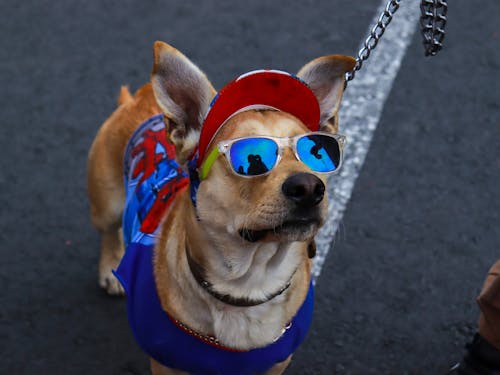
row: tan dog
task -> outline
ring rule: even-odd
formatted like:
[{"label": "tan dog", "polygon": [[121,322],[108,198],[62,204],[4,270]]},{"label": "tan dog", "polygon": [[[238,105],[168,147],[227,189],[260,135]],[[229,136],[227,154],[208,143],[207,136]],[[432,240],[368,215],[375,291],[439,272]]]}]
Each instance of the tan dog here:
[{"label": "tan dog", "polygon": [[[239,353],[267,346],[278,340],[303,304],[310,286],[310,261],[307,250],[327,214],[327,200],[324,196],[325,175],[315,173],[297,159],[290,148],[284,148],[280,162],[267,175],[246,179],[234,174],[224,157],[217,157],[206,178],[201,183],[196,195],[197,207],[191,202],[189,188],[179,192],[162,219],[154,250],[154,279],[161,307],[179,328],[206,342],[216,339],[216,345]],[[154,65],[151,84],[146,84],[132,96],[126,88],[122,88],[117,109],[101,127],[90,150],[88,164],[88,186],[92,222],[101,234],[101,256],[99,264],[99,285],[112,295],[122,294],[124,290],[111,271],[117,268],[124,253],[121,225],[125,199],[123,159],[127,143],[135,130],[150,117],[162,113],[170,141],[175,145],[177,163],[184,167],[196,148],[204,117],[216,92],[203,73],[180,52],[164,43],[156,42],[154,49]],[[297,75],[308,84],[317,98],[321,114],[320,127],[323,132],[336,133],[338,124],[337,115],[344,87],[345,73],[353,68],[355,60],[348,56],[333,55],[319,58],[305,65]],[[207,153],[220,141],[253,135],[291,137],[311,131],[296,117],[283,111],[257,109],[238,113],[225,122],[208,146]],[[151,362],[153,374],[177,374],[182,372],[167,367],[152,355]],[[266,370],[268,374],[282,374],[292,355]]]}]

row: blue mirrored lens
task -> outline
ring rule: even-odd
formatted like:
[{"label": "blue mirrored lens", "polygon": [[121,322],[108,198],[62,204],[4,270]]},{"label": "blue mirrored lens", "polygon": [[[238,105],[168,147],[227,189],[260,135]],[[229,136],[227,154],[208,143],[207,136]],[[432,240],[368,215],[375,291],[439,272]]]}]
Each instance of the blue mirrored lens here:
[{"label": "blue mirrored lens", "polygon": [[298,155],[301,161],[305,164],[312,170],[316,172],[331,172],[337,169],[340,163],[340,150],[339,145],[336,139],[327,135],[317,134],[309,134],[311,135],[306,135],[299,139],[296,146]]},{"label": "blue mirrored lens", "polygon": [[230,160],[233,168],[236,173],[242,175],[254,176],[264,174],[273,168],[276,162],[278,154],[278,145],[273,140],[264,138],[247,138],[235,142],[231,145],[230,152]]}]

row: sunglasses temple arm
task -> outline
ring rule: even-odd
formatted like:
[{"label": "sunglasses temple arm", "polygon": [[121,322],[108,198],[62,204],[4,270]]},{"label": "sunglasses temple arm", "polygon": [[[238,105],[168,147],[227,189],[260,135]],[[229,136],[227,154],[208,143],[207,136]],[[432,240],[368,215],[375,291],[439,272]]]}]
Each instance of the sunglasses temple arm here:
[{"label": "sunglasses temple arm", "polygon": [[214,147],[212,150],[205,159],[199,169],[199,175],[200,181],[204,180],[207,177],[210,170],[217,158],[219,154],[219,152],[218,147]]}]

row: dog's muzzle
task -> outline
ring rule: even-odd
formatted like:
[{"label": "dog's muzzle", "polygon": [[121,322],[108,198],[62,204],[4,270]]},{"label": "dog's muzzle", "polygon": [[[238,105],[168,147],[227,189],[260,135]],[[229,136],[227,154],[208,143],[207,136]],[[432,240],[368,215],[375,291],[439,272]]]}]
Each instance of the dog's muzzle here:
[{"label": "dog's muzzle", "polygon": [[289,216],[279,225],[272,228],[258,230],[246,228],[239,229],[239,235],[244,239],[250,242],[255,242],[263,240],[269,236],[273,237],[280,236],[290,237],[290,236],[299,238],[306,233],[310,233],[316,228],[320,226],[321,222],[318,206],[324,198],[325,186],[323,182],[317,177],[310,173],[298,173],[287,178],[282,186],[282,191],[284,195],[291,204]]}]

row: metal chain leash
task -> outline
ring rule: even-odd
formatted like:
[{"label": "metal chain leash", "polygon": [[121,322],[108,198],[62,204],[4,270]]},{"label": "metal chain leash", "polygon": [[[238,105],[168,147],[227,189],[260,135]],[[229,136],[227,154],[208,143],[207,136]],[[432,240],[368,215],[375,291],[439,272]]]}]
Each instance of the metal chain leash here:
[{"label": "metal chain leash", "polygon": [[421,30],[425,52],[425,56],[435,56],[442,48],[445,35],[445,27],[447,19],[447,0],[422,0],[420,5],[421,13],[420,22]]},{"label": "metal chain leash", "polygon": [[377,22],[371,30],[369,35],[366,39],[363,46],[359,51],[356,59],[356,63],[352,71],[346,73],[346,83],[354,78],[357,71],[361,69],[364,61],[368,59],[372,50],[377,46],[379,40],[384,33],[386,28],[392,20],[394,14],[399,8],[400,0],[389,0],[384,10],[380,16]]},{"label": "metal chain leash", "polygon": [[[445,31],[447,8],[447,0],[421,0],[420,8],[421,12],[420,22],[421,28],[421,33],[424,40],[425,56],[435,56],[442,46],[445,35]],[[346,78],[345,85],[355,77],[356,72],[362,68],[363,62],[368,59],[372,50],[374,50],[396,12],[399,8],[401,0],[389,0],[384,10],[371,30],[362,47],[359,51],[356,59],[356,63],[352,71],[346,73]]]}]

